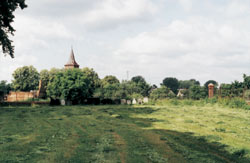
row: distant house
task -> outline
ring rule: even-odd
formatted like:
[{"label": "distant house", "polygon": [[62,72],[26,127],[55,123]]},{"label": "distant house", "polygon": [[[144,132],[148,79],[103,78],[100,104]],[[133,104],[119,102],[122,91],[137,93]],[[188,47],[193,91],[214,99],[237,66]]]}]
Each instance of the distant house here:
[{"label": "distant house", "polygon": [[181,97],[180,98],[184,97],[186,90],[187,89],[178,89],[178,92],[177,97]]}]

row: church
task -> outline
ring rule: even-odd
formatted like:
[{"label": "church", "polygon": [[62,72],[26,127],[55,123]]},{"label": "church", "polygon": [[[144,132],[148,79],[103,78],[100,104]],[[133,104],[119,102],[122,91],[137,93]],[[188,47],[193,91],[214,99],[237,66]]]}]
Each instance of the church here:
[{"label": "church", "polygon": [[72,48],[71,51],[70,56],[68,62],[64,65],[65,69],[68,69],[79,68],[79,64],[75,61],[75,58],[74,53]]}]

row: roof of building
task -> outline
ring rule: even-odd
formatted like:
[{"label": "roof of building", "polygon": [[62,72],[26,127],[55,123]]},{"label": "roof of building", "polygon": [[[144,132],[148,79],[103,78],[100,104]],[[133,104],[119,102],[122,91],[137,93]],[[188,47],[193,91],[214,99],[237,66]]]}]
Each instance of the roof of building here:
[{"label": "roof of building", "polygon": [[71,52],[70,57],[68,61],[65,65],[66,66],[74,66],[79,67],[79,65],[75,60],[73,49],[71,49]]}]

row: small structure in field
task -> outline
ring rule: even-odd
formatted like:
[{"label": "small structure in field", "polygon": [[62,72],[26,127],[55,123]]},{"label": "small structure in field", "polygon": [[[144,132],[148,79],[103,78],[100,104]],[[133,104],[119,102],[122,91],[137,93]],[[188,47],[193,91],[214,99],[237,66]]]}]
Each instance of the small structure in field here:
[{"label": "small structure in field", "polygon": [[123,105],[127,104],[127,100],[125,99],[121,99],[121,102],[119,102]]},{"label": "small structure in field", "polygon": [[185,93],[186,89],[178,89],[178,92],[177,97],[182,98],[184,97],[184,91]]},{"label": "small structure in field", "polygon": [[137,102],[135,98],[134,98],[132,102],[132,104],[135,104],[133,105],[137,104]]},{"label": "small structure in field", "polygon": [[143,99],[143,103],[148,103],[149,102],[149,98],[148,97],[144,97]]},{"label": "small structure in field", "polygon": [[127,104],[130,105],[132,104],[131,100],[127,100]]}]

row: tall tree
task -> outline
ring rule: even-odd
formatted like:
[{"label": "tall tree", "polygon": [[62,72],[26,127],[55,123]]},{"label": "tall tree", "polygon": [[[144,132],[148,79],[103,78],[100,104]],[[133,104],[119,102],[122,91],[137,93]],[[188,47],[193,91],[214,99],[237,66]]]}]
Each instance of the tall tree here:
[{"label": "tall tree", "polygon": [[102,86],[106,85],[107,84],[113,84],[120,83],[120,82],[115,76],[109,75],[107,76],[105,76],[101,81]]},{"label": "tall tree", "polygon": [[215,80],[208,80],[204,85],[207,90],[208,88],[208,86],[211,82],[214,86],[214,88],[217,88],[218,84]]},{"label": "tall tree", "polygon": [[0,101],[2,101],[3,100],[5,95],[8,94],[11,89],[11,85],[6,82],[8,81],[3,81],[5,80],[1,81],[0,82]]},{"label": "tall tree", "polygon": [[162,85],[163,85],[167,87],[172,90],[176,95],[179,87],[179,84],[178,79],[172,77],[168,77],[164,79]]},{"label": "tall tree", "polygon": [[145,96],[149,96],[150,88],[151,90],[150,86],[142,76],[136,76],[131,79],[132,83],[134,86],[133,93],[138,94],[145,97]]},{"label": "tall tree", "polygon": [[207,97],[207,91],[204,85],[203,87],[202,87],[198,85],[194,85],[192,86],[191,86],[189,90],[190,90],[190,91],[189,95],[191,99],[199,100],[200,99]]},{"label": "tall tree", "polygon": [[152,91],[150,95],[150,98],[154,100],[169,98],[175,97],[175,95],[170,89],[163,85],[159,88],[157,88],[153,90]]},{"label": "tall tree", "polygon": [[89,92],[90,86],[90,82],[86,75],[79,69],[68,69],[66,70],[56,71],[50,79],[48,86],[47,93],[48,96],[54,99],[60,99],[60,98],[71,101],[74,103],[79,103],[85,98],[91,97],[92,96]]},{"label": "tall tree", "polygon": [[101,83],[101,81],[98,75],[94,70],[94,69],[86,67],[82,69],[82,70],[84,74],[88,79],[90,82],[90,87],[89,91],[90,91],[89,93],[93,95],[93,94],[95,90],[96,89],[100,87]]},{"label": "tall tree", "polygon": [[25,0],[1,0],[0,3],[0,44],[2,47],[3,54],[4,53],[10,55],[13,59],[14,55],[14,45],[13,47],[12,42],[9,38],[9,34],[14,35],[15,30],[12,26],[11,24],[14,20],[15,16],[13,14],[15,10],[19,7],[22,9],[23,9],[28,6],[25,4]]},{"label": "tall tree", "polygon": [[38,89],[39,83],[39,74],[37,70],[32,66],[26,66],[16,69],[12,75],[14,79],[12,82],[14,90],[19,91],[29,91]]},{"label": "tall tree", "polygon": [[179,83],[179,88],[184,89],[189,89],[191,86],[196,85],[200,85],[200,82],[195,80],[196,79],[192,79],[188,80],[180,80]]},{"label": "tall tree", "polygon": [[245,73],[243,76],[244,81],[243,82],[245,88],[250,89],[250,76],[247,76]]}]

